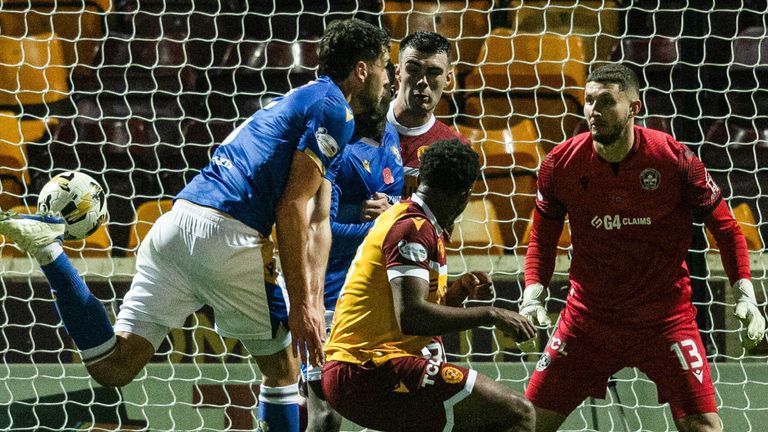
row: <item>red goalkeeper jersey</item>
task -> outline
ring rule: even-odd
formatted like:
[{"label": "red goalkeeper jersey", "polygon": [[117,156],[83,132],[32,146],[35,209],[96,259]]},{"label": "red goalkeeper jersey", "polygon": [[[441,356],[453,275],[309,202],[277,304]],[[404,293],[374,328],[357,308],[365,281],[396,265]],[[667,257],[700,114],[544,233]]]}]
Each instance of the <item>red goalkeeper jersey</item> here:
[{"label": "red goalkeeper jersey", "polygon": [[568,215],[572,234],[573,256],[570,271],[571,288],[568,300],[569,309],[578,316],[633,325],[651,325],[694,316],[695,312],[690,300],[691,294],[689,274],[684,260],[691,241],[693,221],[705,218],[721,202],[721,193],[701,162],[689,149],[667,134],[642,127],[634,127],[635,143],[625,159],[618,163],[611,163],[600,158],[594,149],[591,133],[583,133],[557,146],[542,163],[538,181],[537,209],[542,217],[549,219],[561,219]]}]

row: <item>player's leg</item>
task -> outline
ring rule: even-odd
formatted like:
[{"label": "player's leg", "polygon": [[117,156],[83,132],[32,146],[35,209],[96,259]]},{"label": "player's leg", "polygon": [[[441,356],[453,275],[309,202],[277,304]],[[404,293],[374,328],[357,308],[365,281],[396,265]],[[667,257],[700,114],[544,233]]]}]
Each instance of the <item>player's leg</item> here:
[{"label": "player's leg", "polygon": [[[307,423],[306,432],[336,432],[340,430],[342,419],[341,415],[336,412],[325,399],[322,390],[321,380],[322,366],[316,366],[304,365],[303,379],[306,390]],[[325,304],[326,310],[325,314],[326,330],[326,337],[330,332],[330,327],[334,312],[333,308],[337,295],[333,295],[330,299],[326,294]]]},{"label": "player's leg", "polygon": [[669,402],[675,423],[681,432],[721,432],[721,424],[717,411],[714,388],[704,346],[701,339],[695,320],[691,319],[663,330],[641,335],[640,338],[647,341],[638,368],[645,373],[656,383],[660,402]]},{"label": "player's leg", "polygon": [[722,432],[722,426],[719,416],[715,413],[705,413],[701,414],[695,414],[680,418],[675,420],[675,423],[679,432]]},{"label": "player's leg", "polygon": [[603,398],[605,394],[608,378],[623,367],[621,356],[616,354],[615,341],[610,332],[593,324],[588,331],[571,324],[572,321],[565,316],[567,309],[558,323],[555,331],[544,349],[526,390],[526,396],[533,404],[536,409],[536,432],[555,432],[573,410],[585,399],[590,396]]},{"label": "player's leg", "polygon": [[141,338],[128,335],[116,336],[105,309],[98,299],[90,292],[86,284],[65,254],[60,242],[63,237],[64,227],[63,219],[38,215],[17,215],[4,211],[0,216],[0,233],[11,239],[37,259],[50,285],[55,301],[56,309],[67,331],[74,341],[89,371],[100,384],[109,386],[120,385],[125,382],[124,372],[143,367],[154,352],[151,345]]},{"label": "player's leg", "polygon": [[466,431],[499,431],[530,432],[534,431],[535,418],[534,407],[523,395],[481,374],[477,374],[471,394],[453,408],[453,416],[454,426],[452,430],[457,432]]},{"label": "player's leg", "polygon": [[229,217],[210,213],[205,216],[212,224],[208,237],[195,245],[195,254],[202,258],[195,261],[194,277],[200,282],[195,284],[202,300],[213,308],[216,321],[216,330],[220,335],[239,339],[256,361],[262,373],[257,418],[259,422],[273,431],[299,432],[298,362],[290,350],[290,334],[287,328],[287,310],[285,286],[275,269],[273,255],[274,245],[253,229]]}]

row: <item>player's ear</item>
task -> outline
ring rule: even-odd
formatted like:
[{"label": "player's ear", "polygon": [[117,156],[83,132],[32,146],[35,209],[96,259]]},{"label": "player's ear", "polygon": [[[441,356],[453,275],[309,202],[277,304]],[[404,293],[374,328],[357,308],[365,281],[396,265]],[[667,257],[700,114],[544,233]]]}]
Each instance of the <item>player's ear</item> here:
[{"label": "player's ear", "polygon": [[369,73],[369,67],[368,63],[360,59],[355,65],[353,72],[355,79],[361,83],[365,81]]},{"label": "player's ear", "polygon": [[632,117],[638,117],[642,109],[642,101],[638,99],[637,100],[633,100],[630,104],[630,112]]}]

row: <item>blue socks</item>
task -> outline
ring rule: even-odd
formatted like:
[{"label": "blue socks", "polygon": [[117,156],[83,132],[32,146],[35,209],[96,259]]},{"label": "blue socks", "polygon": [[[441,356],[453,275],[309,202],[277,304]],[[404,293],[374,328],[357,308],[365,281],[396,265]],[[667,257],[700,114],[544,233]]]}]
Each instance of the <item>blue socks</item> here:
[{"label": "blue socks", "polygon": [[300,424],[298,388],[297,384],[280,387],[269,387],[262,384],[260,388],[258,411],[257,420],[258,420],[257,431],[262,431],[298,432]]},{"label": "blue socks", "polygon": [[80,351],[84,361],[93,361],[111,351],[116,342],[115,335],[106,311],[102,304],[89,290],[75,268],[64,253],[60,253],[52,262],[40,266],[48,280],[55,299],[57,311],[63,322],[67,331]]}]

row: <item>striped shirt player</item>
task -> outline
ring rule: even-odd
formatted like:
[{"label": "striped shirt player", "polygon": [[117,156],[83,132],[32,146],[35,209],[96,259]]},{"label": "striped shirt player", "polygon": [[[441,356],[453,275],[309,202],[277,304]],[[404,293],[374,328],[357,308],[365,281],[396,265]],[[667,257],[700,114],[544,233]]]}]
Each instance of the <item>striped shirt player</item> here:
[{"label": "striped shirt player", "polygon": [[531,380],[526,395],[537,406],[566,416],[588,396],[604,398],[608,377],[625,367],[638,367],[656,383],[660,402],[669,402],[675,419],[698,413],[716,412],[713,384],[705,352],[695,320],[696,310],[691,301],[691,284],[685,258],[692,237],[692,222],[703,220],[716,236],[721,249],[726,271],[733,283],[750,276],[745,242],[718,188],[702,164],[689,149],[665,133],[634,126],[634,145],[626,157],[619,163],[607,162],[595,152],[591,132],[583,133],[555,147],[542,164],[539,174],[534,231],[526,260],[525,277],[527,285],[549,284],[554,266],[555,249],[565,216],[569,219],[573,248],[567,304]]}]

